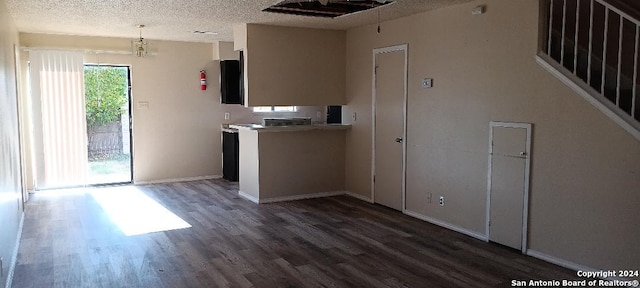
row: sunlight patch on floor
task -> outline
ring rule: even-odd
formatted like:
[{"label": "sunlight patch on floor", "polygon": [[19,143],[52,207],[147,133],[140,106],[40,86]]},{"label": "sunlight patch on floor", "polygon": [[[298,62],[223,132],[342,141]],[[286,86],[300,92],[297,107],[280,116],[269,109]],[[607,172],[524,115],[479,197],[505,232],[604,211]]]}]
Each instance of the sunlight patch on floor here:
[{"label": "sunlight patch on floor", "polygon": [[34,191],[32,192],[36,197],[41,198],[57,198],[72,197],[83,196],[89,193],[92,188],[84,187],[77,187],[73,188],[54,188]]},{"label": "sunlight patch on floor", "polygon": [[191,225],[151,198],[134,186],[122,186],[97,189],[91,192],[91,195],[104,210],[108,215],[112,222],[117,225],[126,236],[130,236],[179,229],[190,228]]}]

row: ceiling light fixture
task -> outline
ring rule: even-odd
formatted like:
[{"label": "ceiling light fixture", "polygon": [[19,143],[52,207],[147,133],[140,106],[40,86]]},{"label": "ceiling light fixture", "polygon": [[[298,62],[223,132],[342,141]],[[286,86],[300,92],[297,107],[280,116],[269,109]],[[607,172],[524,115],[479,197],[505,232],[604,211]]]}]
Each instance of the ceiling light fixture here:
[{"label": "ceiling light fixture", "polygon": [[142,24],[139,24],[135,26],[139,29],[139,39],[135,40],[132,40],[132,54],[138,57],[143,57],[147,56],[148,52],[148,41],[144,40],[142,36],[142,29],[146,26]]}]

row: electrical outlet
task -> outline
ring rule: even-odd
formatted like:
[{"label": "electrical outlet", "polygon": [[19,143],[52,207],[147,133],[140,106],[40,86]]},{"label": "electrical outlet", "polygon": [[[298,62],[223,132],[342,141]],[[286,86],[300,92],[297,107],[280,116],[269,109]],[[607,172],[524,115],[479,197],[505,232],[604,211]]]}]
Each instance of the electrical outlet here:
[{"label": "electrical outlet", "polygon": [[353,112],[352,117],[352,119],[354,122],[357,121],[357,113],[355,112]]},{"label": "electrical outlet", "polygon": [[439,204],[442,208],[443,206],[444,208],[445,204],[444,196],[440,196],[439,199]]},{"label": "electrical outlet", "polygon": [[225,112],[224,114],[224,118],[225,120],[229,120],[230,118],[230,113],[229,112]]}]

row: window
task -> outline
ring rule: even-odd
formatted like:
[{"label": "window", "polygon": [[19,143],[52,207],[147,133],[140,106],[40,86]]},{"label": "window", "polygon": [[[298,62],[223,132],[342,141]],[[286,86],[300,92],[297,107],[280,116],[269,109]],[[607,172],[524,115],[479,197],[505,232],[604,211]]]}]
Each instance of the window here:
[{"label": "window", "polygon": [[253,107],[253,112],[296,112],[298,107],[294,106],[260,106],[258,107]]}]

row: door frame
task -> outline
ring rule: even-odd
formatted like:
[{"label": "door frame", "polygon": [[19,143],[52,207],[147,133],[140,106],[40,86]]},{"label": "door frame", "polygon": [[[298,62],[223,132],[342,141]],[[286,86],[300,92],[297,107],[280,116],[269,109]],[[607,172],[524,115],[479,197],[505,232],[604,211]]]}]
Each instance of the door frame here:
[{"label": "door frame", "polygon": [[373,49],[372,62],[372,144],[371,187],[371,203],[375,203],[375,186],[376,156],[375,158],[376,147],[375,143],[376,139],[376,97],[377,93],[376,88],[376,59],[377,55],[402,51],[404,52],[404,79],[403,83],[404,89],[403,94],[403,128],[402,135],[403,139],[402,144],[402,181],[401,185],[402,205],[402,212],[404,213],[406,209],[406,197],[405,193],[406,187],[406,168],[407,118],[408,86],[408,44],[401,44],[387,47]]},{"label": "door frame", "polygon": [[527,249],[528,219],[530,176],[531,145],[532,127],[532,123],[506,122],[490,121],[489,146],[488,161],[487,184],[487,195],[486,218],[486,241],[490,242],[490,226],[491,204],[491,190],[492,186],[491,179],[492,175],[493,145],[493,134],[495,128],[513,128],[526,129],[526,156],[525,161],[523,207],[522,217],[523,221],[522,226],[522,234],[521,253],[526,254]]},{"label": "door frame", "polygon": [[25,105],[22,97],[23,93],[22,80],[21,64],[20,60],[21,58],[20,49],[17,44],[13,44],[13,54],[15,77],[14,76],[16,91],[15,89],[16,104],[18,131],[18,142],[20,177],[21,201],[21,210],[25,211],[25,203],[29,201],[29,194],[27,188],[27,167],[25,157],[26,148],[24,133],[25,130],[23,118],[23,109]]}]

